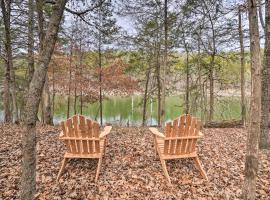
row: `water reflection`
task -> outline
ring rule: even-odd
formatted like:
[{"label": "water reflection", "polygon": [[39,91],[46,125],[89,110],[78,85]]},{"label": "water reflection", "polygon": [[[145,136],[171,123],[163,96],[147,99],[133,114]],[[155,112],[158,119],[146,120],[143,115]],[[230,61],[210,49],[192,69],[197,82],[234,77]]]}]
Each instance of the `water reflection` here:
[{"label": "water reflection", "polygon": [[[141,96],[132,96],[128,97],[110,97],[105,99],[103,103],[103,121],[105,125],[107,123],[115,125],[115,124],[123,126],[136,126],[142,124],[143,101]],[[214,118],[217,120],[224,119],[240,119],[240,103],[239,98],[231,98],[229,99],[224,97],[218,100],[215,107],[215,114]],[[182,96],[173,96],[166,98],[166,114],[165,118],[167,122],[177,117],[183,113],[183,109],[182,105],[184,105],[183,98]],[[67,112],[67,96],[55,96],[54,117],[53,121],[56,125],[61,121],[66,120]],[[153,98],[149,99],[147,106],[146,121],[146,125],[157,125],[157,100]],[[90,118],[100,122],[99,113],[99,103],[97,102],[92,104],[88,103],[83,103],[83,114]],[[72,98],[70,109],[70,116],[74,115],[74,101]],[[0,121],[3,121],[4,114],[3,113],[3,108],[0,102]],[[76,113],[80,112],[80,102],[81,101],[77,100]],[[200,117],[200,112],[195,110],[194,116]]]}]

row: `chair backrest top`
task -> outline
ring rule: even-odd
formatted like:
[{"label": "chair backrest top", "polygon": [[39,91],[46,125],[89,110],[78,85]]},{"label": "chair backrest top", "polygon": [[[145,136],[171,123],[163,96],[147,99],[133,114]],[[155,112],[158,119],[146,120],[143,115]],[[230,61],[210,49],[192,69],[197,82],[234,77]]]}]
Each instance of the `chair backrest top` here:
[{"label": "chair backrest top", "polygon": [[183,115],[177,118],[171,122],[168,122],[165,127],[165,137],[174,137],[193,136],[197,136],[201,128],[201,123],[197,118],[193,117],[189,114],[185,114],[187,115]]},{"label": "chair backrest top", "polygon": [[199,136],[199,132],[201,128],[201,123],[197,118],[193,117],[189,114],[185,115],[183,115],[176,119],[171,122],[167,123],[165,127],[165,131],[164,150],[164,154],[189,154],[194,152],[197,140],[197,136]]},{"label": "chair backrest top", "polygon": [[67,149],[68,152],[74,154],[94,154],[99,153],[101,152],[100,145],[100,137],[99,139],[100,131],[100,125],[96,122],[89,119],[86,119],[84,116],[80,115],[76,115],[72,117],[61,123],[63,134],[60,138],[63,139],[66,145]]},{"label": "chair backrest top", "polygon": [[100,126],[97,122],[90,119],[88,119],[84,116],[80,115],[74,115],[74,116],[70,118],[65,121],[61,122],[61,124],[64,136],[69,137],[85,137],[90,138],[95,137],[93,138],[98,138],[100,134]]}]

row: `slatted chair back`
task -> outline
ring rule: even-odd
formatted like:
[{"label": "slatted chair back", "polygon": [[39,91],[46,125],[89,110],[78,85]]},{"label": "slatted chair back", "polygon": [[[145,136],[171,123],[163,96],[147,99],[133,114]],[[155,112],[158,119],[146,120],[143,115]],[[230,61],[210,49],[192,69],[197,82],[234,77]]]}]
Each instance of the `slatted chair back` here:
[{"label": "slatted chair back", "polygon": [[100,153],[100,141],[99,137],[100,133],[100,127],[98,123],[89,119],[87,119],[83,116],[79,115],[76,115],[71,118],[63,122],[61,122],[63,133],[60,137],[61,140],[63,140],[67,148],[67,152],[69,153],[76,154],[93,154]]},{"label": "slatted chair back", "polygon": [[166,155],[175,155],[190,154],[195,152],[196,150],[196,143],[198,138],[200,138],[199,133],[201,126],[201,125],[200,121],[188,114],[180,117],[176,119],[172,122],[167,123],[165,127],[164,151],[165,156]]}]

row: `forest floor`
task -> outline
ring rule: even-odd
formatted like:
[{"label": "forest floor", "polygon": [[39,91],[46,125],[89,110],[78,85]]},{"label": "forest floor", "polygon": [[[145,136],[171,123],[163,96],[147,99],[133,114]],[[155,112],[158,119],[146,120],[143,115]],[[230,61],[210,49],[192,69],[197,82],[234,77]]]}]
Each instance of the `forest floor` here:
[{"label": "forest floor", "polygon": [[[88,159],[76,159],[69,161],[65,171],[60,180],[60,184],[56,184],[56,178],[65,149],[64,145],[58,139],[59,129],[56,127],[43,127],[39,126],[37,151],[38,158],[37,167],[37,186],[39,199],[48,199],[52,200],[65,199],[189,199],[193,200],[218,199],[240,199],[244,176],[243,172],[245,155],[246,141],[246,132],[242,129],[204,129],[203,132],[205,136],[198,146],[199,155],[205,170],[209,178],[209,182],[205,181],[201,176],[191,160],[185,159],[167,162],[168,171],[172,180],[172,187],[168,186],[162,170],[160,161],[155,159],[152,134],[145,128],[114,128],[109,136],[109,141],[106,154],[103,162],[98,184],[94,184],[94,180],[97,161]],[[19,193],[20,169],[21,157],[21,127],[17,126],[0,124],[0,199],[19,199]],[[257,184],[257,199],[270,199],[270,151],[261,151],[259,155],[260,161],[260,165]]]}]

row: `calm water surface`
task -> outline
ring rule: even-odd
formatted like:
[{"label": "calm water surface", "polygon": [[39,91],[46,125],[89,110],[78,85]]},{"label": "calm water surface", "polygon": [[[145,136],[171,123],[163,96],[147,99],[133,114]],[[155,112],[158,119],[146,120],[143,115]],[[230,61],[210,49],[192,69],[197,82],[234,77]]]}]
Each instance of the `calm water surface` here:
[{"label": "calm water surface", "polygon": [[[141,96],[119,97],[108,97],[103,103],[103,122],[125,126],[128,125],[141,125],[142,121],[142,110],[143,104]],[[240,99],[236,97],[223,97],[216,100],[214,120],[240,119]],[[169,121],[177,117],[182,114],[184,110],[183,105],[184,105],[183,96],[171,96],[166,99],[166,121]],[[54,123],[58,123],[61,121],[66,119],[67,113],[67,97],[63,96],[56,96],[55,100],[54,119]],[[156,99],[150,99],[147,105],[147,125],[157,125],[157,104]],[[97,102],[92,104],[88,103],[83,103],[83,114],[90,118],[95,120],[100,121],[99,114],[99,103]],[[0,103],[0,121],[3,121],[3,107]],[[78,114],[80,111],[80,101],[78,97],[77,101],[77,105],[76,109]],[[71,102],[70,115],[74,114],[73,99]],[[193,110],[193,115],[200,117],[200,112],[194,112]]]}]

